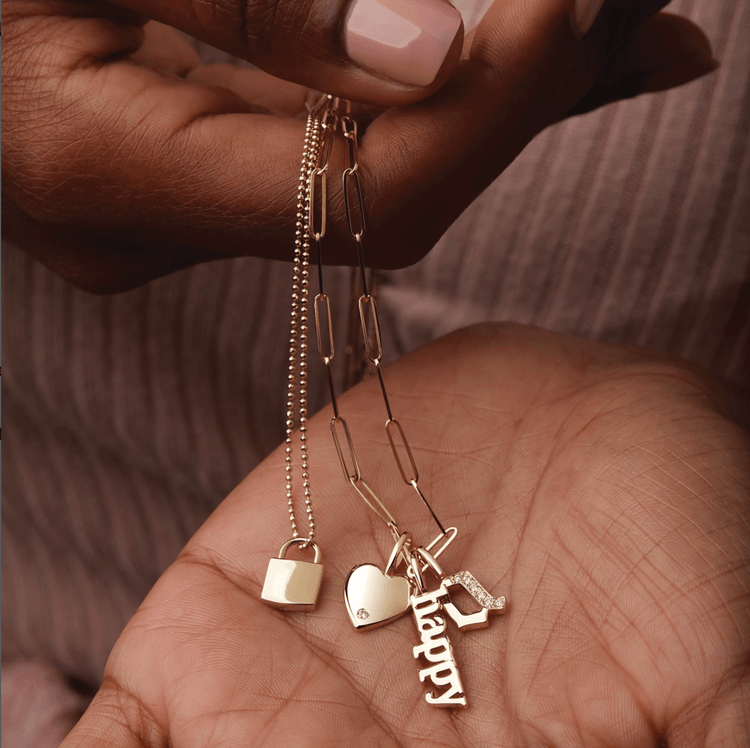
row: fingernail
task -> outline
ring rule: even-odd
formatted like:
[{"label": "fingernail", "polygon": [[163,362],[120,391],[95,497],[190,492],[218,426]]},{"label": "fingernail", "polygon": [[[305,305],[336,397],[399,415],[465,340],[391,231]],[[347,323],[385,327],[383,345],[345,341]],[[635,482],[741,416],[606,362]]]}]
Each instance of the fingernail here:
[{"label": "fingernail", "polygon": [[573,19],[575,26],[581,36],[585,35],[591,28],[602,7],[604,0],[575,0]]},{"label": "fingernail", "polygon": [[461,15],[454,7],[441,0],[353,0],[345,20],[344,37],[346,50],[352,61],[374,72],[406,85],[428,86],[436,77],[461,27]]}]

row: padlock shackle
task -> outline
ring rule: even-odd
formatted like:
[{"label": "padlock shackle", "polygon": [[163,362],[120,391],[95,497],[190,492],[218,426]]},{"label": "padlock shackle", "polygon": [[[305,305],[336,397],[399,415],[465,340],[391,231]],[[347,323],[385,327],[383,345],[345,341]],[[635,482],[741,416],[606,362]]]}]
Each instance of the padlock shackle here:
[{"label": "padlock shackle", "polygon": [[314,553],[314,563],[319,564],[322,558],[322,554],[319,546],[312,540],[308,538],[294,537],[283,544],[279,552],[278,559],[286,559],[286,554],[289,548],[294,545],[299,545],[305,548],[309,547],[313,549]]}]

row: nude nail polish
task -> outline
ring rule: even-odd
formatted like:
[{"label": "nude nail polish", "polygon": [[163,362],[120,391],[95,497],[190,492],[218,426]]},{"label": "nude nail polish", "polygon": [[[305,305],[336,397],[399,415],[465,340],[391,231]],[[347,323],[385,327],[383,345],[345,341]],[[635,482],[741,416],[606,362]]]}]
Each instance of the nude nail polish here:
[{"label": "nude nail polish", "polygon": [[573,16],[573,20],[576,28],[581,36],[585,35],[591,28],[602,7],[604,0],[575,0],[575,6]]},{"label": "nude nail polish", "polygon": [[364,68],[406,85],[428,86],[436,77],[461,27],[461,14],[449,4],[440,0],[353,0],[345,19],[344,28],[344,41],[346,50],[351,60]]}]

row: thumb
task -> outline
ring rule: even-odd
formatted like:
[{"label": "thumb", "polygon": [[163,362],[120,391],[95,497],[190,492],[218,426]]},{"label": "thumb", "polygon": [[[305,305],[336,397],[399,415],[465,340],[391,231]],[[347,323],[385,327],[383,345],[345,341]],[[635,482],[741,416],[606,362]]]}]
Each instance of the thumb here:
[{"label": "thumb", "polygon": [[420,99],[440,87],[458,62],[463,42],[462,15],[446,0],[199,0],[165,0],[157,4],[150,0],[118,0],[118,6],[174,27],[225,51],[247,60],[274,76],[350,99],[384,105],[402,104]]}]

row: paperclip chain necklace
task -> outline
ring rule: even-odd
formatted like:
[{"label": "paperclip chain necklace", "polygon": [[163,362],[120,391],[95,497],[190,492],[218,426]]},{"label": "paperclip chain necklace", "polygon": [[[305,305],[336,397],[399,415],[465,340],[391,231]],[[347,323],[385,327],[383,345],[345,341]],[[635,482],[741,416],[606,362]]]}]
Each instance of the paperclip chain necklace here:
[{"label": "paperclip chain necklace", "polygon": [[[344,597],[350,620],[357,629],[370,629],[387,624],[411,609],[422,642],[413,647],[413,656],[425,665],[419,672],[419,679],[435,687],[424,695],[429,704],[444,707],[467,706],[467,701],[446,629],[448,617],[462,630],[488,626],[490,612],[505,612],[506,599],[491,596],[467,570],[446,576],[436,559],[457,535],[456,528],[444,528],[418,485],[419,473],[408,441],[400,423],[393,415],[381,367],[383,351],[377,303],[369,291],[363,245],[366,223],[358,157],[357,125],[350,115],[350,104],[328,96],[311,113],[314,119],[324,112],[321,121],[323,138],[314,170],[310,171],[307,234],[316,242],[319,290],[314,301],[314,307],[319,354],[326,368],[333,410],[330,427],[344,477],[366,504],[390,529],[396,541],[384,571],[371,564],[361,564],[352,569],[345,584]],[[340,413],[333,374],[334,349],[331,300],[324,290],[322,243],[326,228],[327,173],[334,135],[339,125],[346,143],[347,164],[342,177],[348,230],[355,241],[362,293],[357,300],[366,358],[375,367],[387,416],[385,427],[393,455],[404,483],[413,488],[442,533],[426,547],[414,547],[410,533],[400,532],[394,516],[363,478],[348,425]],[[455,586],[463,586],[481,607],[477,612],[466,614],[452,602],[449,590]],[[424,574],[428,571],[436,578],[437,586],[429,590]],[[307,152],[311,142],[309,134],[304,147]],[[342,446],[341,431],[346,439],[346,451]],[[406,470],[400,449],[409,462]],[[402,575],[396,573],[402,565],[404,570]],[[346,113],[338,114],[342,104]]]},{"label": "paperclip chain necklace", "polygon": [[[324,282],[322,241],[326,231],[327,174],[334,135],[339,125],[347,146],[347,167],[343,173],[343,186],[348,229],[355,242],[362,294],[357,301],[366,358],[376,371],[387,416],[385,428],[394,457],[403,482],[413,488],[439,528],[442,538],[448,534],[418,485],[419,473],[406,435],[400,423],[393,415],[382,371],[383,350],[377,302],[369,289],[363,243],[366,225],[358,155],[357,125],[350,115],[350,104],[345,102],[346,113],[340,116],[337,111],[342,101],[327,96],[322,122],[323,140],[318,163],[310,176],[308,231],[316,246],[319,292],[313,301],[319,354],[326,369],[333,411],[330,428],[344,476],[360,497],[391,530],[396,541],[401,534],[394,517],[363,477],[349,428],[339,409],[333,369],[335,354],[333,338],[331,297],[325,292]],[[406,469],[398,447],[403,451],[408,463]],[[450,541],[455,537],[455,528],[451,528]]]}]

